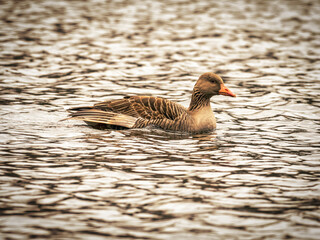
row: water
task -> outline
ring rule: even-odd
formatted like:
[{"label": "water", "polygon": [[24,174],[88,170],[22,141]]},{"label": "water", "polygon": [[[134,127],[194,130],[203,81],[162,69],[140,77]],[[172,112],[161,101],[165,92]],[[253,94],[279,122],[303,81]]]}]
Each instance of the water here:
[{"label": "water", "polygon": [[[320,1],[314,1],[156,1],[9,1],[1,3],[0,56],[1,119],[0,124],[0,181],[1,205],[0,226],[2,239],[271,239],[319,239],[320,229],[320,163],[320,110],[319,47]],[[90,128],[79,121],[59,121],[67,116],[65,109],[72,107],[135,94],[165,97],[187,106],[193,85],[200,74],[209,71],[217,72],[224,78],[227,85],[238,97],[215,96],[211,100],[217,119],[217,130],[211,134],[190,136],[149,129],[142,130],[102,131]]]}]

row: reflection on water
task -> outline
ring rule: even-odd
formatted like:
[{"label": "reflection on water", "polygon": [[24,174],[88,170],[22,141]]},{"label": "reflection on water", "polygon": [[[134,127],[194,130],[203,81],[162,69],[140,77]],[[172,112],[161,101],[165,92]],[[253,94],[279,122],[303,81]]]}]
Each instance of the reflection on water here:
[{"label": "reflection on water", "polygon": [[[46,1],[41,2],[25,1],[8,1],[1,4],[0,55],[0,78],[1,96],[0,147],[1,237],[11,239],[43,238],[104,239],[209,239],[317,239],[319,235],[320,157],[319,42],[320,4],[316,1],[208,1],[106,1]],[[192,87],[197,77],[205,71],[215,71],[223,76],[228,85],[239,97],[232,99],[217,95],[212,100],[218,123],[213,134],[189,136],[152,129],[112,131],[100,131],[75,121],[58,122],[67,116],[64,108],[90,104],[103,100],[137,94],[162,96],[188,106]]]}]

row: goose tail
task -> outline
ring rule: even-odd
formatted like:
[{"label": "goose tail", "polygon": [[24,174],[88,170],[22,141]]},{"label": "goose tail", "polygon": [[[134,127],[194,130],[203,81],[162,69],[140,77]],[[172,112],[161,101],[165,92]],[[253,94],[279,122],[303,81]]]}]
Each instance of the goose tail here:
[{"label": "goose tail", "polygon": [[133,128],[137,120],[137,118],[123,114],[121,114],[113,112],[109,112],[96,109],[89,109],[83,108],[78,110],[81,110],[79,111],[71,112],[70,117],[63,120],[71,119],[82,120],[89,124],[95,123],[108,125],[124,127],[125,128]]}]

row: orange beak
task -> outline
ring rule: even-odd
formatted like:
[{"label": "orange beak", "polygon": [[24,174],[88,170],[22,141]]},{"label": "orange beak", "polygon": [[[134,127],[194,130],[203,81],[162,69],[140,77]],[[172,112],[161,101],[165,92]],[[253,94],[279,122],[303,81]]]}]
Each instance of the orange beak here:
[{"label": "orange beak", "polygon": [[221,88],[219,92],[219,95],[223,95],[227,96],[236,97],[236,95],[229,90],[224,84],[221,84]]}]

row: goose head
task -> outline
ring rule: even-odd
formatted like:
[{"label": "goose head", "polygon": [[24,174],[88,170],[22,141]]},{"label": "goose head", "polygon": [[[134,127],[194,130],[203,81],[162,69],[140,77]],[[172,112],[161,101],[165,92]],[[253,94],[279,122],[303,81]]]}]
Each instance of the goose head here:
[{"label": "goose head", "polygon": [[207,72],[207,73],[202,74],[199,78],[194,87],[194,92],[199,92],[205,95],[210,98],[214,95],[223,95],[227,96],[236,97],[236,95],[229,90],[224,84],[223,80],[220,76],[216,74],[211,72]]}]

